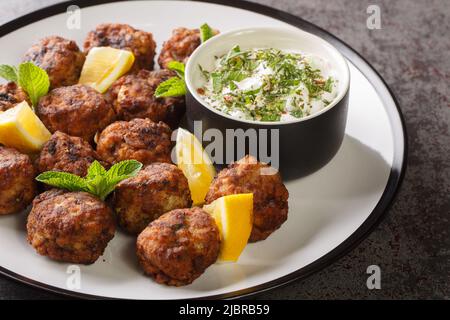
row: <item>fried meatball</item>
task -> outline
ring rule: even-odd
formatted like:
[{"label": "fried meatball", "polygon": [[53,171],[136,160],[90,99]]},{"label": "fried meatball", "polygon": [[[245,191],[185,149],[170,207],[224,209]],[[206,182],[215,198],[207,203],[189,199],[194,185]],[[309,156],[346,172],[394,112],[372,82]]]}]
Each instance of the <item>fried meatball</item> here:
[{"label": "fried meatball", "polygon": [[173,113],[184,113],[184,97],[172,98],[156,98],[154,95],[156,89],[160,83],[176,75],[174,71],[164,70],[153,71],[141,70],[136,74],[130,74],[122,77],[113,83],[106,95],[107,99],[113,107],[119,119],[124,120],[130,120],[136,118],[148,118],[156,122],[161,121],[166,121]]},{"label": "fried meatball", "polygon": [[180,286],[190,284],[197,278],[212,264],[217,260],[220,246],[220,234],[213,218],[200,208],[192,208],[188,209],[177,209],[166,213],[151,223],[137,238],[137,254],[139,262],[145,273],[154,278],[156,282],[174,286]]},{"label": "fried meatball", "polygon": [[182,171],[172,164],[164,163],[154,163],[149,165],[139,172],[137,176],[125,180],[118,184],[114,192],[113,203],[118,219],[120,226],[130,233],[139,234],[152,221],[156,219],[163,214],[174,209],[191,207],[192,203],[188,182]]},{"label": "fried meatball", "polygon": [[168,40],[164,42],[161,52],[158,58],[158,62],[161,68],[166,69],[169,62],[174,60],[186,63],[188,58],[193,52],[201,43],[200,33],[199,29],[189,29],[181,27],[174,29],[171,36]]},{"label": "fried meatball", "polygon": [[[53,171],[59,171],[71,173],[83,177],[87,174],[87,170],[92,163],[96,160],[100,161],[100,158],[89,143],[78,137],[73,137],[57,130],[52,136],[44,145],[39,156],[36,160],[36,167],[38,172]],[[103,162],[102,165],[107,166]]]},{"label": "fried meatball", "polygon": [[65,39],[58,36],[51,36],[42,39],[28,50],[23,59],[24,62],[28,61],[32,62],[46,71],[49,76],[51,88],[53,88],[72,85],[77,83],[85,60],[85,56],[80,50],[75,41]]},{"label": "fried meatball", "polygon": [[105,128],[98,137],[97,144],[97,152],[101,159],[111,164],[130,159],[134,159],[146,165],[155,162],[171,162],[171,154],[172,144],[171,137],[172,131],[165,123],[161,122],[156,123],[148,119],[134,119],[130,121],[118,121]]},{"label": "fried meatball", "polygon": [[84,50],[87,54],[92,47],[103,47],[107,46],[130,51],[135,55],[135,61],[130,71],[135,72],[141,69],[145,69],[152,70],[154,65],[154,58],[156,46],[152,33],[135,29],[129,25],[125,24],[99,24],[94,31],[91,31],[88,35],[84,43]]},{"label": "fried meatball", "polygon": [[101,200],[85,192],[68,192],[61,190],[53,189],[39,195],[33,202],[33,206],[27,220],[27,234],[28,241],[38,253],[54,260],[73,263],[88,264],[94,263],[103,253],[109,241],[114,237],[115,229],[115,224],[112,210]]},{"label": "fried meatball", "polygon": [[100,131],[113,122],[115,118],[115,114],[112,108],[102,95],[92,88],[84,85],[77,84],[72,86],[58,88],[51,90],[49,94],[41,98],[35,112],[49,130],[51,132],[61,131],[70,135],[80,137],[91,143],[97,131]]},{"label": "fried meatball", "polygon": [[28,156],[19,152],[14,149],[4,147],[0,145],[0,215],[11,214],[25,209],[32,201],[36,193],[35,172],[32,162]]},{"label": "fried meatball", "polygon": [[266,239],[270,234],[276,230],[287,220],[288,208],[288,191],[282,181],[281,177],[278,172],[276,173],[266,164],[258,162],[252,156],[247,156],[240,160],[220,172],[213,181],[207,194],[205,202],[209,203],[225,195],[244,193],[253,193],[253,214],[254,218],[252,231],[249,241],[254,242]]},{"label": "fried meatball", "polygon": [[14,82],[10,82],[6,84],[0,85],[0,112],[5,111],[13,107],[17,104],[23,101],[27,101],[28,104],[31,105],[31,103],[25,91]]}]

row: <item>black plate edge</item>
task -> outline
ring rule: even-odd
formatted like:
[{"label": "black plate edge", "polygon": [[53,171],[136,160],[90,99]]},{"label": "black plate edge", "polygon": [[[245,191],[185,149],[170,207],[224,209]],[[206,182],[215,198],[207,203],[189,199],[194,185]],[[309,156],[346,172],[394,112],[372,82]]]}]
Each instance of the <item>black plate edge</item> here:
[{"label": "black plate edge", "polygon": [[[309,32],[316,34],[330,42],[342,52],[364,75],[375,88],[384,103],[391,106],[386,108],[393,132],[394,146],[394,158],[387,184],[379,201],[370,215],[354,233],[330,252],[305,267],[279,278],[253,287],[224,294],[203,297],[198,299],[229,299],[244,298],[286,285],[296,280],[303,279],[325,268],[347,254],[355,248],[378,226],[389,210],[403,181],[407,165],[408,145],[405,121],[397,100],[392,91],[378,72],[372,67],[370,63],[351,47],[347,44],[327,31],[298,17],[280,10],[256,3],[240,0],[197,0],[197,2],[211,3],[239,8],[271,17],[282,21]],[[75,0],[60,3],[40,9],[20,17],[0,26],[0,37],[29,24],[51,16],[65,12],[69,5],[76,5],[82,8],[86,7],[115,2],[123,2],[123,0]],[[80,293],[52,286],[27,278],[0,266],[0,273],[12,279],[31,286],[48,291],[70,297],[88,299],[113,299],[108,297]]]}]

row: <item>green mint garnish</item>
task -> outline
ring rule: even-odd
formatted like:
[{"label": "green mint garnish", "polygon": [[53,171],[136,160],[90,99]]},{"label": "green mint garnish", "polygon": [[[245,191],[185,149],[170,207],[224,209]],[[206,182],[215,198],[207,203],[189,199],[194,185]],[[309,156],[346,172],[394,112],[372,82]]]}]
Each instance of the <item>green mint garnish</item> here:
[{"label": "green mint garnish", "polygon": [[97,161],[93,162],[88,169],[87,175],[83,178],[73,174],[69,173],[53,171],[49,171],[42,173],[36,177],[37,181],[56,187],[72,191],[84,191],[92,194],[103,200],[113,191],[118,183],[125,179],[133,177],[139,172],[143,165],[139,162],[135,160],[125,160],[113,165],[108,171]]},{"label": "green mint garnish", "polygon": [[31,62],[26,62],[20,64],[17,68],[13,66],[5,65],[0,65],[0,77],[1,77],[9,81],[12,81],[19,85],[28,95],[34,107],[38,104],[40,98],[48,93],[50,85],[49,77],[45,70],[37,66]]},{"label": "green mint garnish", "polygon": [[207,23],[204,23],[204,24],[200,26],[200,35],[201,41],[202,43],[213,37],[215,35],[213,30],[211,28]]}]

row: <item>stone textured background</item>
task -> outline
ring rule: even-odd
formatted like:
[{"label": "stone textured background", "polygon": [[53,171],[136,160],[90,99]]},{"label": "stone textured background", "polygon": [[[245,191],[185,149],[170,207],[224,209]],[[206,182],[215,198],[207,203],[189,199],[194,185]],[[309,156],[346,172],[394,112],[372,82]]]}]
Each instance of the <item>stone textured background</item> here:
[{"label": "stone textured background", "polygon": [[[362,54],[381,74],[393,90],[398,99],[406,120],[409,137],[409,162],[405,179],[396,201],[386,218],[372,234],[347,256],[320,272],[306,279],[260,295],[256,298],[270,299],[450,299],[450,137],[449,133],[450,113],[449,95],[450,91],[450,1],[442,0],[415,1],[407,0],[392,1],[384,0],[363,1],[359,0],[262,0],[257,2],[289,12],[318,25],[336,35]],[[1,0],[0,5],[0,24],[31,11],[61,1],[55,0]],[[59,298],[58,296],[25,286],[4,278],[0,276],[0,299]],[[366,268],[372,264],[380,265],[382,272],[382,290],[368,290],[366,286]],[[377,4],[381,7],[382,30],[371,30],[366,29],[367,9],[368,4]]]}]

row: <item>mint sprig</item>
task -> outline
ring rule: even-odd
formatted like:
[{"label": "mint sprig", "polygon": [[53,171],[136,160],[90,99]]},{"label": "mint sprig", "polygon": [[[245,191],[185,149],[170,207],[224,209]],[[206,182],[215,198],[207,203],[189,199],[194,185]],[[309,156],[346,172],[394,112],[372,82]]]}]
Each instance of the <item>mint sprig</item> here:
[{"label": "mint sprig", "polygon": [[23,62],[18,67],[6,65],[0,65],[0,77],[1,77],[9,81],[13,81],[23,89],[28,95],[34,107],[38,104],[40,98],[48,93],[50,85],[49,77],[45,70],[37,66],[31,62]]},{"label": "mint sprig", "polygon": [[211,28],[207,23],[204,23],[204,24],[200,26],[200,38],[202,43],[213,37],[215,34],[213,30]]},{"label": "mint sprig", "polygon": [[59,188],[65,189],[71,191],[84,191],[92,194],[103,200],[114,190],[118,183],[124,180],[135,176],[141,169],[143,165],[139,162],[135,160],[125,160],[113,165],[108,171],[97,161],[93,162],[88,169],[87,175],[83,178],[73,174],[69,173],[53,171],[49,171],[42,173],[36,177],[37,181]]},{"label": "mint sprig", "polygon": [[170,97],[177,97],[182,96],[186,94],[185,75],[185,67],[184,63],[176,61],[170,61],[167,66],[168,69],[176,72],[177,76],[169,78],[169,79],[159,84],[155,91],[155,97],[159,98]]}]

